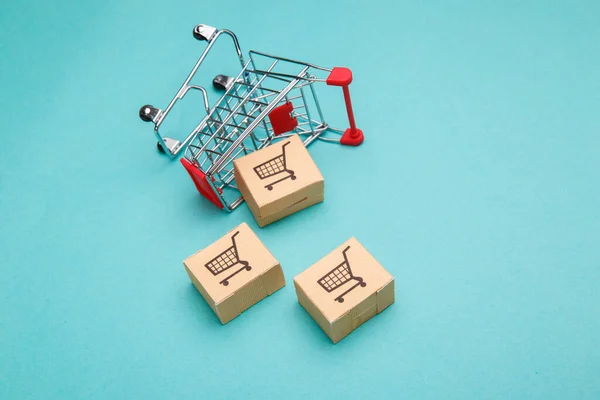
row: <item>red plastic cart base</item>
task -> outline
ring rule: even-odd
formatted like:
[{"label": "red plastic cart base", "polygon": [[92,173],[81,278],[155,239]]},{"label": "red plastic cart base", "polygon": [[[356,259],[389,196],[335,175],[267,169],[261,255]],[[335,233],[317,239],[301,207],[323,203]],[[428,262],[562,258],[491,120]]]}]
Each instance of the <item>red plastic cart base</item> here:
[{"label": "red plastic cart base", "polygon": [[345,130],[345,131],[340,140],[341,145],[358,146],[363,143],[364,139],[364,135],[361,129],[356,128],[353,132],[351,127]]},{"label": "red plastic cart base", "polygon": [[205,174],[194,165],[188,161],[184,158],[181,158],[180,161],[190,176],[194,183],[198,191],[206,198],[218,207],[218,208],[223,209],[224,207],[219,198],[212,189],[212,188],[207,179]]}]

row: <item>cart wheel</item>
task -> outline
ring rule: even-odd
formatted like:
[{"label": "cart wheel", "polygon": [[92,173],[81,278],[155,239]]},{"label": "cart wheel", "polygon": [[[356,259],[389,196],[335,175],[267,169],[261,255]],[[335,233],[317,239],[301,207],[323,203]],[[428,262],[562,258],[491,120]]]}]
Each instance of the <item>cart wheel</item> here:
[{"label": "cart wheel", "polygon": [[361,282],[360,285],[362,287],[366,287],[367,283],[366,285],[366,282]]},{"label": "cart wheel", "polygon": [[295,180],[297,177],[295,175],[291,175],[290,179],[293,180]]},{"label": "cart wheel", "polygon": [[228,281],[224,281],[221,283],[225,286],[228,286],[229,282]]},{"label": "cart wheel", "polygon": [[269,191],[273,190],[273,186],[267,186],[267,188]]},{"label": "cart wheel", "polygon": [[336,300],[340,303],[343,303],[344,301],[344,299],[342,298]]},{"label": "cart wheel", "polygon": [[164,148],[159,141],[158,143],[157,141],[157,148],[159,152],[164,154],[165,153],[165,149]]},{"label": "cart wheel", "polygon": [[139,112],[139,116],[143,121],[148,122],[152,121],[154,116],[155,114],[156,116],[156,108],[150,105],[145,105],[140,108]]},{"label": "cart wheel", "polygon": [[248,271],[251,271],[252,267],[248,265],[248,267],[247,265],[245,269]]},{"label": "cart wheel", "polygon": [[193,30],[193,36],[198,40],[203,41],[207,41],[211,40],[214,35],[217,31],[217,29],[213,27],[206,25],[200,24],[196,26],[195,26]]},{"label": "cart wheel", "polygon": [[198,26],[195,26],[193,30],[193,35],[197,40],[201,40],[202,41],[206,40],[206,37],[203,36],[201,32],[202,28],[199,24]]},{"label": "cart wheel", "polygon": [[234,79],[228,76],[224,75],[217,75],[213,80],[213,87],[218,90],[222,91],[226,91],[231,84],[233,83]]}]

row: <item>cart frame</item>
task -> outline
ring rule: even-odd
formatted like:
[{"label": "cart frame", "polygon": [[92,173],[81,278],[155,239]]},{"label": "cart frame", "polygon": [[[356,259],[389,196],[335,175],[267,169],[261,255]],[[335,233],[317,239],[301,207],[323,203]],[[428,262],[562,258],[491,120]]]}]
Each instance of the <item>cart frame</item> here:
[{"label": "cart frame", "polygon": [[[153,123],[158,149],[174,159],[183,154],[180,160],[197,187],[198,191],[219,208],[232,211],[242,203],[243,199],[234,181],[233,160],[263,148],[279,140],[298,133],[306,147],[317,139],[356,146],[362,143],[364,135],[356,126],[348,87],[352,81],[352,73],[349,69],[341,67],[328,68],[252,50],[249,53],[249,60],[245,60],[236,36],[231,31],[200,24],[194,28],[193,35],[198,40],[207,41],[206,47],[182,85],[164,111],[149,105],[142,106],[139,113],[141,119]],[[242,69],[236,77],[218,76],[213,80],[213,85],[225,91],[221,98],[211,108],[205,88],[190,83],[216,41],[221,35],[229,36],[232,40]],[[186,137],[181,140],[162,136],[160,128],[171,109],[191,90],[201,91],[206,115]],[[313,85],[320,82],[342,88],[350,127],[344,130],[334,128],[326,123]],[[339,136],[333,138],[324,134],[329,133]]]}]

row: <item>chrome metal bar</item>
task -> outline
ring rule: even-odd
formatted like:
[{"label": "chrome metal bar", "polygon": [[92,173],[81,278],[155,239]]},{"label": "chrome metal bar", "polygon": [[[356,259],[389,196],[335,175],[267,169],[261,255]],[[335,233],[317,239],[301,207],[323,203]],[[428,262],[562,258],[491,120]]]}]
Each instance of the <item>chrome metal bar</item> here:
[{"label": "chrome metal bar", "polygon": [[257,51],[253,50],[250,50],[249,52],[251,59],[253,54],[264,56],[270,58],[288,62],[305,66],[319,70],[323,71],[330,72],[333,70],[328,68],[323,67],[313,64],[303,62],[287,58],[276,56],[271,55],[267,53]]},{"label": "chrome metal bar", "polygon": [[317,109],[317,111],[322,122],[323,123],[325,123],[325,120],[319,103],[318,98],[315,91],[314,85],[310,85],[310,87],[314,102]]},{"label": "chrome metal bar", "polygon": [[220,30],[212,37],[207,46],[193,68],[176,94],[162,114],[161,114],[156,122],[157,127],[161,125],[163,120],[173,107],[176,101],[182,98],[187,91],[187,86],[197,71],[218,38],[222,34],[227,34],[232,38],[238,56],[243,68],[245,63],[238,40],[234,33],[225,29],[224,30]]},{"label": "chrome metal bar", "polygon": [[[298,79],[311,82],[320,81],[326,81],[324,80],[320,80],[316,78],[313,79],[309,77],[304,77],[296,75],[291,74],[279,73],[268,72],[263,70],[258,70],[254,69],[256,70],[249,70],[248,72],[259,74],[268,74],[270,77],[282,80],[288,82],[289,82],[293,79]],[[289,79],[284,79],[284,78],[288,78]]]}]

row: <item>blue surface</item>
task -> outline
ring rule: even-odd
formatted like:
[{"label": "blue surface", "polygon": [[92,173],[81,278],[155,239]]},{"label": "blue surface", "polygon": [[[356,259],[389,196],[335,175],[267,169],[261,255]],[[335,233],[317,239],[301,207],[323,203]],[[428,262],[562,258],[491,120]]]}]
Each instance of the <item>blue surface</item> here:
[{"label": "blue surface", "polygon": [[[3,3],[0,15],[0,107],[2,114],[0,161],[0,399],[217,398],[489,398],[600,399],[600,167],[600,50],[599,2],[496,2],[440,1],[421,4],[373,1],[338,8],[321,1],[214,2],[180,1],[37,2],[27,0]],[[327,182],[326,202],[259,231],[246,206],[227,216],[200,198],[181,166],[157,154],[150,126],[138,120],[138,107],[148,102],[165,107],[203,47],[191,37],[191,28],[199,22],[229,28],[237,34],[245,51],[253,48],[329,66],[346,64],[355,72],[352,90],[357,120],[368,140],[358,150],[318,142],[310,149]],[[354,234],[396,278],[396,304],[334,346],[296,301],[291,278]],[[289,285],[223,327],[191,285],[180,261],[243,221],[248,221],[283,266]],[[326,116],[343,122],[340,91],[325,88],[320,95]]]}]

